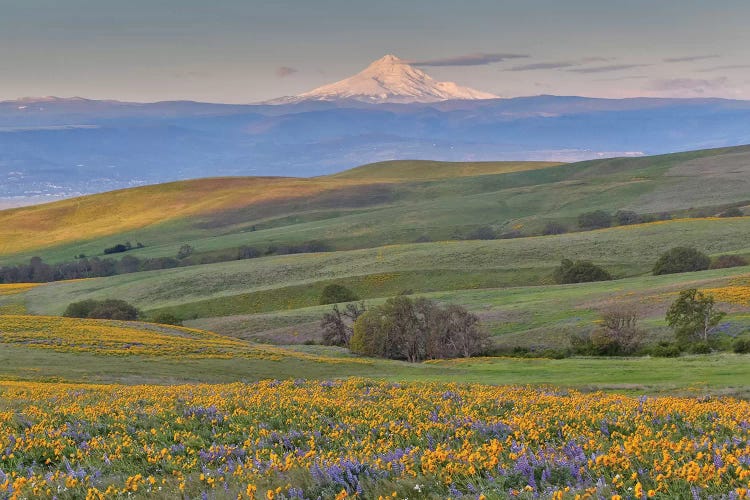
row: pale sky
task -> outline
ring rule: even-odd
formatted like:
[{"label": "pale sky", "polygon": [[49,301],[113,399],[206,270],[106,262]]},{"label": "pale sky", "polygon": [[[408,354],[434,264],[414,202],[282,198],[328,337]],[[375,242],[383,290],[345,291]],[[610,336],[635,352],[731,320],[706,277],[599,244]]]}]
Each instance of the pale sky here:
[{"label": "pale sky", "polygon": [[719,97],[750,99],[750,28],[750,0],[176,0],[0,0],[0,100],[49,95],[144,101],[184,99],[218,102],[247,103],[298,93],[354,74],[387,52],[421,63],[420,67],[438,80],[448,80],[506,97],[543,94],[625,97],[638,96]]}]

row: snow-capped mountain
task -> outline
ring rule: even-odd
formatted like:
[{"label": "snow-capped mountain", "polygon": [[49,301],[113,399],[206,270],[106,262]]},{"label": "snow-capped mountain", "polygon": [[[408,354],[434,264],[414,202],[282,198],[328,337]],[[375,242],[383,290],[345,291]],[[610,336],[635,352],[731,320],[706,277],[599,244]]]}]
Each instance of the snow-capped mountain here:
[{"label": "snow-capped mountain", "polygon": [[410,65],[405,61],[393,55],[387,55],[372,63],[360,73],[346,79],[320,87],[295,97],[283,98],[273,102],[280,103],[310,100],[332,101],[346,99],[377,103],[389,102],[404,103],[425,103],[449,100],[465,100],[494,99],[499,97],[493,94],[458,85],[452,82],[440,82],[433,79],[423,71]]}]

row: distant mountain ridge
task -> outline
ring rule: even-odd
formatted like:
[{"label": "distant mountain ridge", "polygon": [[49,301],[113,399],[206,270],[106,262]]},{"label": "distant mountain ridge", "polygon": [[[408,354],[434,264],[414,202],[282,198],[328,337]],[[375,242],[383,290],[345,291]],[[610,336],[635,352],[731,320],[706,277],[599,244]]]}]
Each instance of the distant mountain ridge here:
[{"label": "distant mountain ridge", "polygon": [[750,144],[750,102],[719,99],[604,99],[546,95],[507,99],[453,99],[425,103],[367,102],[353,99],[305,100],[273,105],[242,105],[173,101],[149,103],[91,100],[80,98],[37,98],[0,102],[0,203],[16,205],[19,198],[37,201],[196,177],[259,175],[308,177],[333,173],[367,163],[401,159],[456,161],[523,160],[546,161],[574,161],[616,156],[635,156]]},{"label": "distant mountain ridge", "polygon": [[337,82],[322,86],[294,97],[281,98],[269,102],[279,104],[309,100],[330,101],[348,99],[372,103],[428,103],[449,100],[470,100],[497,99],[497,95],[457,85],[453,82],[440,82],[433,79],[423,71],[412,66],[395,55],[389,54],[375,61],[362,71],[353,76]]}]

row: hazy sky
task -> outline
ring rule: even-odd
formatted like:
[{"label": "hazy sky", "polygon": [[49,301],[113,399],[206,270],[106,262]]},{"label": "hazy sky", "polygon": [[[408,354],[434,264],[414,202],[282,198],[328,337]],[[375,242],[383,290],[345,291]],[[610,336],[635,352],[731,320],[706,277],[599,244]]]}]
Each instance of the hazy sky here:
[{"label": "hazy sky", "polygon": [[621,97],[628,96],[714,96],[750,99],[750,0],[221,0],[0,0],[0,100],[29,96],[53,95],[145,101],[173,99],[231,102],[252,102],[301,92],[351,75],[388,52],[420,63],[431,76],[505,96],[548,94]]}]

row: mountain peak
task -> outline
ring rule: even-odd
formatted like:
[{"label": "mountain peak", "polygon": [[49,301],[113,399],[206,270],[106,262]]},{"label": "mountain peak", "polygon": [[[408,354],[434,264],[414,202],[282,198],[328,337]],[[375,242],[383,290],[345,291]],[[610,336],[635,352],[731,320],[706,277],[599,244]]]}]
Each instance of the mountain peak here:
[{"label": "mountain peak", "polygon": [[387,65],[392,64],[401,64],[406,62],[393,54],[387,54],[381,58],[374,61],[370,65],[370,67],[377,66]]},{"label": "mountain peak", "polygon": [[[470,100],[499,98],[496,95],[457,85],[456,83],[436,81],[423,71],[412,66],[407,62],[392,54],[388,54],[373,62],[358,74],[340,81],[320,87],[292,98],[291,101],[315,100],[330,101],[348,99],[377,103],[391,102],[404,103],[420,102],[425,103],[449,100]],[[289,98],[276,102],[290,102]]]}]

